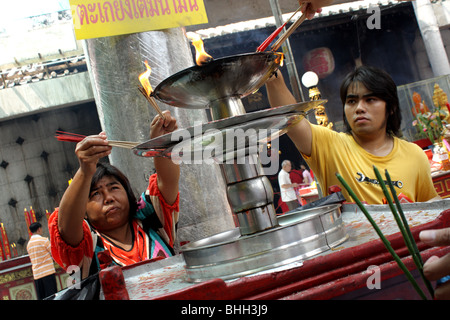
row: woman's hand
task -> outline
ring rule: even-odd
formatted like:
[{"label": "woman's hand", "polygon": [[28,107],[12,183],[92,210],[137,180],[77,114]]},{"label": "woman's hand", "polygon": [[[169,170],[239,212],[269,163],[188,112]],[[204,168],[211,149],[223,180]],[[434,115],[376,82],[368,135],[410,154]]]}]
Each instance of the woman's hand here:
[{"label": "woman's hand", "polygon": [[58,227],[62,238],[69,244],[76,247],[83,239],[83,222],[86,212],[86,208],[89,197],[90,186],[92,178],[96,171],[97,164],[100,159],[110,154],[112,147],[108,145],[106,134],[102,131],[99,135],[89,135],[76,145],[75,152],[79,162],[80,166],[73,178],[71,183],[66,190],[62,198],[59,206],[58,221]]},{"label": "woman's hand", "polygon": [[[160,157],[155,157],[154,162],[155,168],[158,175],[157,181],[159,190],[168,204],[171,204],[175,202],[177,198],[179,189],[179,184],[180,170],[179,165],[175,164],[172,159]],[[171,116],[171,112],[167,110],[163,111],[164,119],[161,118],[160,115],[156,115],[151,124],[150,133],[150,138],[155,138],[165,134],[170,133],[178,129],[178,126],[175,118]]]},{"label": "woman's hand", "polygon": [[164,118],[163,120],[160,115],[156,115],[152,121],[151,123],[150,132],[150,138],[152,139],[168,133],[170,133],[178,129],[178,126],[175,118],[171,116],[171,115],[170,111],[166,110],[164,112],[163,110]]},{"label": "woman's hand", "polygon": [[94,174],[96,170],[96,166],[99,160],[104,157],[110,155],[112,147],[108,145],[107,138],[105,132],[99,133],[101,134],[88,136],[76,145],[75,153],[78,159],[80,166],[80,170],[84,173],[89,176]]}]

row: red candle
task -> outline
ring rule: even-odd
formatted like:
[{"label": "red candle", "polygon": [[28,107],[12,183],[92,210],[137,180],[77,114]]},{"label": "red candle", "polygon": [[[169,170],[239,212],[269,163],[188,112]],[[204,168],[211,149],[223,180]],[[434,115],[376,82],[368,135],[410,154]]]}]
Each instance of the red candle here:
[{"label": "red candle", "polygon": [[18,256],[18,252],[16,246],[16,244],[14,243],[12,243],[11,246],[13,257],[17,257]]},{"label": "red candle", "polygon": [[11,254],[9,245],[9,241],[3,223],[0,224],[1,226],[2,240],[4,247],[6,261],[7,260],[11,258]]},{"label": "red candle", "polygon": [[31,222],[31,221],[29,213],[25,207],[24,211],[24,215],[27,227],[27,230],[30,237],[31,237],[32,234],[30,230],[29,229]]},{"label": "red candle", "polygon": [[36,217],[35,212],[31,206],[30,207],[30,217],[31,223],[33,223],[37,222],[37,221]]},{"label": "red candle", "polygon": [[1,235],[0,236],[0,261],[6,260],[5,259],[5,257],[2,243],[3,243]]}]

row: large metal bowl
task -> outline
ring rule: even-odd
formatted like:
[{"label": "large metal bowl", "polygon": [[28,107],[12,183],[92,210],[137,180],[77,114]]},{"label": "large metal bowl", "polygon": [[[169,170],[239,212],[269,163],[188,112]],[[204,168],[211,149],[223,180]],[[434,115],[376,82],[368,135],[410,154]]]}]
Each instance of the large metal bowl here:
[{"label": "large metal bowl", "polygon": [[283,54],[276,52],[256,52],[226,57],[217,59],[205,65],[190,67],[172,75],[161,82],[154,90],[152,95],[159,100],[167,104],[179,107],[195,109],[205,108],[209,107],[211,101],[230,98],[232,97],[241,98],[251,94],[264,84],[267,80],[280,65],[283,59]]}]

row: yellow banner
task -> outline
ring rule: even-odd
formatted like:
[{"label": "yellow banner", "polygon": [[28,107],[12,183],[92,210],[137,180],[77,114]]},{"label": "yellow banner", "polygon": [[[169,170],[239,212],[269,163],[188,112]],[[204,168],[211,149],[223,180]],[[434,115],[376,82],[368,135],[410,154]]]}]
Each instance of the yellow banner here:
[{"label": "yellow banner", "polygon": [[77,40],[126,34],[200,24],[208,22],[203,0],[113,0],[109,1],[101,0],[70,0],[75,33]]}]

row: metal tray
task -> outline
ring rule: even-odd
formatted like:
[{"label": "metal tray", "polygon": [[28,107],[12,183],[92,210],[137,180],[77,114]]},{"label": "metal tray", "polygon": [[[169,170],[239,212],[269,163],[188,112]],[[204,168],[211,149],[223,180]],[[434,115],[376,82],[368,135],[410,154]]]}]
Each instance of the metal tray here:
[{"label": "metal tray", "polygon": [[[221,129],[207,131],[200,135],[193,136],[192,138],[187,137],[179,143],[171,145],[165,148],[152,148],[144,149],[136,147],[133,151],[137,155],[145,157],[150,157],[159,156],[171,158],[176,161],[181,161],[184,159],[198,159],[205,160],[214,158],[221,161],[232,159],[236,156],[242,156],[257,153],[258,142],[266,143],[284,134],[291,125],[297,123],[301,120],[301,116],[297,114],[286,114],[262,118]],[[262,129],[267,130],[268,135],[263,134]]]},{"label": "metal tray", "polygon": [[303,118],[297,114],[287,114],[268,117],[237,125],[221,130],[213,130],[204,134],[182,142],[173,147],[166,150],[162,155],[171,157],[174,161],[186,159],[200,159],[204,160],[213,159],[222,162],[229,160],[246,156],[250,154],[257,154],[262,143],[267,143],[277,138],[286,133],[289,127],[299,122]]},{"label": "metal tray", "polygon": [[163,150],[180,142],[183,140],[183,136],[187,135],[191,137],[202,134],[208,131],[215,130],[221,130],[230,128],[259,119],[273,116],[292,113],[303,114],[320,105],[326,102],[328,100],[318,100],[316,101],[311,101],[262,110],[249,113],[243,115],[235,116],[198,125],[180,129],[180,130],[184,130],[183,135],[176,131],[173,133],[166,134],[142,143],[133,148],[134,153],[141,156],[147,156],[144,151],[155,151],[155,154],[159,154]]}]

